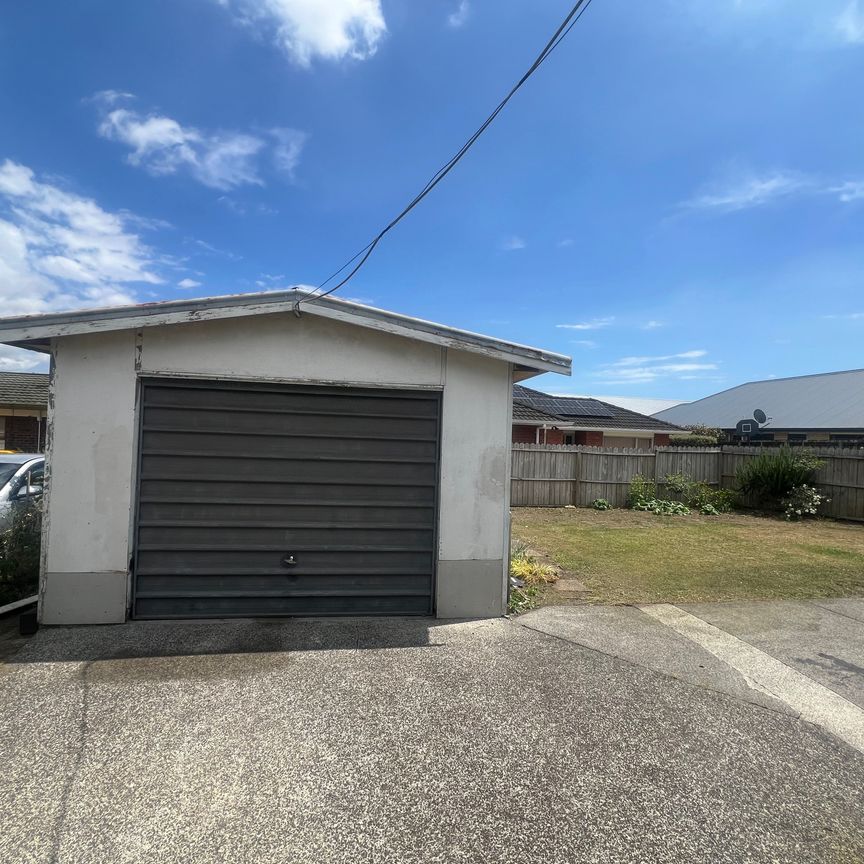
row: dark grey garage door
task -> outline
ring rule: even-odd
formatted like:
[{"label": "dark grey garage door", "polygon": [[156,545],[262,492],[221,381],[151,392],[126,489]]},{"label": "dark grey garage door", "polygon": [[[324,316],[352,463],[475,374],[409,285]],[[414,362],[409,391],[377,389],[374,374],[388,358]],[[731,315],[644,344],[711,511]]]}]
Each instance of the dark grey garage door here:
[{"label": "dark grey garage door", "polygon": [[234,384],[155,379],[143,383],[135,572],[134,617],[147,618],[301,615],[430,614],[432,609],[435,560],[440,397],[438,393],[329,387]]}]

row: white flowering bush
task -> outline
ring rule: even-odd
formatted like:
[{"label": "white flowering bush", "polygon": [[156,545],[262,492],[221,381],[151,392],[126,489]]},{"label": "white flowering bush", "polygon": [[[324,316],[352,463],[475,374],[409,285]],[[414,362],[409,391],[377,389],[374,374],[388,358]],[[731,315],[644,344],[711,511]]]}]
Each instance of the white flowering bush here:
[{"label": "white flowering bush", "polygon": [[788,520],[795,520],[816,515],[819,507],[830,500],[814,487],[806,484],[802,484],[792,488],[788,494],[782,500],[782,505]]}]

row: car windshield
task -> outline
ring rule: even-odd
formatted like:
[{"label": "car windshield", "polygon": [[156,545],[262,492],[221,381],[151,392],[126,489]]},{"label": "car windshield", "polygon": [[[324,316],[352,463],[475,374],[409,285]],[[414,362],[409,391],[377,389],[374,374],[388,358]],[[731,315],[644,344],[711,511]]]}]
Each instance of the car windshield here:
[{"label": "car windshield", "polygon": [[4,462],[0,461],[0,488],[2,488],[14,475],[21,466],[22,463],[18,462]]}]

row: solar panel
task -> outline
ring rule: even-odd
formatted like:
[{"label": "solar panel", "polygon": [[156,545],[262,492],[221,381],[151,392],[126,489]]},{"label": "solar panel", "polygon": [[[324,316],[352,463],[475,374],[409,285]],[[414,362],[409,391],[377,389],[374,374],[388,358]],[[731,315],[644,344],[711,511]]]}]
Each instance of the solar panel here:
[{"label": "solar panel", "polygon": [[613,417],[614,413],[606,404],[593,399],[584,399],[565,397],[549,397],[545,399],[534,398],[530,400],[531,406],[547,413],[570,417],[580,416],[585,417]]}]

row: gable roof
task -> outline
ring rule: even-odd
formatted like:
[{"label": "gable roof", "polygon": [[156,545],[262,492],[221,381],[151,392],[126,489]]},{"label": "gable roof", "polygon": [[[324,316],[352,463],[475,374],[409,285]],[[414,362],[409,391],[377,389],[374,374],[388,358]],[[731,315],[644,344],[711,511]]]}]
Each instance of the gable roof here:
[{"label": "gable roof", "polygon": [[49,383],[49,378],[48,374],[34,373],[8,372],[0,371],[0,407],[11,406],[18,406],[36,408],[47,408]]},{"label": "gable roof", "polygon": [[0,318],[0,342],[47,352],[49,339],[71,335],[227,318],[291,312],[328,318],[408,338],[479,354],[514,363],[517,369],[534,372],[547,371],[570,375],[571,359],[567,356],[455,328],[329,296],[320,297],[309,291],[287,290],[172,301],[6,318]]},{"label": "gable roof", "polygon": [[864,429],[864,369],[749,382],[693,402],[676,406],[653,415],[665,421],[688,425],[701,424],[723,429],[733,429],[740,420],[752,418],[755,409],[762,409],[771,419],[768,429]]},{"label": "gable roof", "polygon": [[653,417],[643,415],[597,399],[577,397],[556,397],[519,385],[514,385],[513,391],[514,407],[514,421],[516,417],[515,410],[517,403],[548,414],[553,412],[559,424],[575,429],[623,429],[637,431],[677,433],[684,431],[678,427]]}]

